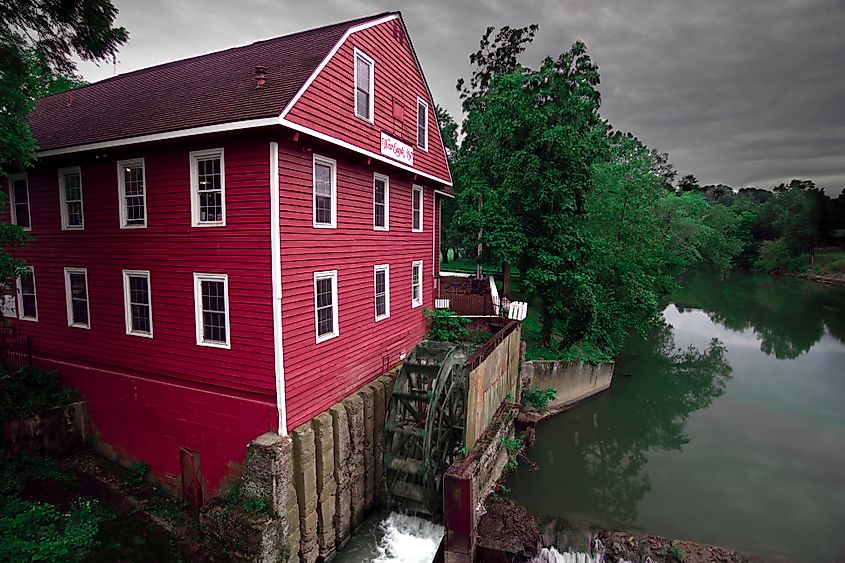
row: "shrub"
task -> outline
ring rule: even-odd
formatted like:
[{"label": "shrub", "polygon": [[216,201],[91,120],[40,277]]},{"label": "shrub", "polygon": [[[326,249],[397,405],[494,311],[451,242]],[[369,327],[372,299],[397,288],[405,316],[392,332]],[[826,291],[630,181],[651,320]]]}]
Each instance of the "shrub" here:
[{"label": "shrub", "polygon": [[756,269],[768,273],[779,271],[785,271],[795,273],[805,272],[808,267],[808,259],[807,255],[792,256],[789,245],[782,239],[778,239],[773,241],[765,241],[761,244],[760,249],[759,256],[754,265]]},{"label": "shrub", "polygon": [[424,316],[429,320],[427,338],[431,340],[449,342],[463,342],[469,340],[471,333],[466,327],[470,320],[459,315],[447,309],[443,309],[433,310],[426,308],[423,311]]},{"label": "shrub", "polygon": [[66,386],[62,383],[56,371],[49,371],[34,367],[26,367],[20,373],[0,378],[0,420],[30,416],[54,407],[71,403],[79,400],[80,396],[77,390]]},{"label": "shrub", "polygon": [[5,501],[5,505],[0,513],[0,561],[68,561],[72,562],[84,560],[96,545],[95,537],[104,518],[104,512],[100,510],[97,501],[89,499],[79,499],[73,503],[67,513],[63,513],[51,504],[11,498]]},{"label": "shrub", "polygon": [[522,391],[521,399],[521,403],[525,408],[545,409],[549,401],[556,399],[556,390],[550,387],[545,389],[531,388],[527,388]]}]

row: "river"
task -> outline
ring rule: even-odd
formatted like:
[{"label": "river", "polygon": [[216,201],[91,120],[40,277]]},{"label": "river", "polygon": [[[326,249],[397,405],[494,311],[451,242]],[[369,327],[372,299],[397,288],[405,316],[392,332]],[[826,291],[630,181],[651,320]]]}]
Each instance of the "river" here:
[{"label": "river", "polygon": [[701,274],[687,277],[662,314],[666,325],[642,338],[630,337],[620,357],[611,389],[538,426],[535,442],[527,454],[540,467],[533,471],[524,462],[507,481],[513,498],[544,519],[580,525],[622,529],[725,546],[747,552],[802,561],[845,561],[845,290],[796,279],[734,274],[723,281],[714,276]]}]

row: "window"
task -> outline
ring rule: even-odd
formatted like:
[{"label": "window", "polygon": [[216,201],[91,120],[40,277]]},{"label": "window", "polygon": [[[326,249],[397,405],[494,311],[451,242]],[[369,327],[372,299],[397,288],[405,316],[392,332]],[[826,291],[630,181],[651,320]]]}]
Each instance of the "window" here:
[{"label": "window", "polygon": [[150,288],[150,271],[123,270],[126,329],[126,334],[149,337],[153,336]]},{"label": "window", "polygon": [[336,161],[314,154],[313,161],[313,174],[314,206],[313,226],[323,228],[334,228],[336,224]]},{"label": "window", "polygon": [[9,175],[11,212],[11,218],[12,224],[16,225],[26,230],[30,230],[31,224],[30,208],[27,177],[25,174]]},{"label": "window", "polygon": [[190,152],[191,178],[192,216],[192,226],[225,226],[225,173],[223,148],[201,151]]},{"label": "window", "polygon": [[414,185],[412,191],[412,231],[417,232],[421,232],[423,229],[423,221],[422,217],[423,213],[423,191],[421,186]]},{"label": "window", "polygon": [[83,268],[64,268],[65,278],[68,321],[68,325],[72,327],[86,328],[90,328],[90,315],[88,294],[87,269]]},{"label": "window", "polygon": [[389,230],[389,177],[376,174],[374,176],[374,230]]},{"label": "window", "polygon": [[120,216],[121,228],[141,228],[146,227],[146,189],[144,163],[144,159],[123,160],[117,163],[119,192],[120,196]]},{"label": "window", "polygon": [[19,318],[25,320],[38,321],[36,294],[34,272],[33,267],[29,266],[24,268],[17,280],[17,289],[20,305]]},{"label": "window", "polygon": [[61,205],[62,225],[62,230],[77,229],[84,229],[82,193],[81,172],[79,167],[59,169],[59,181]]},{"label": "window", "polygon": [[389,273],[389,265],[384,265],[376,265],[374,268],[374,283],[375,305],[375,320],[378,321],[390,317]]},{"label": "window", "polygon": [[420,98],[417,98],[417,146],[423,150],[427,150],[428,138],[428,104]]},{"label": "window", "polygon": [[422,281],[423,261],[414,261],[412,264],[412,286],[411,290],[412,302],[412,307],[419,307],[422,303]]},{"label": "window", "polygon": [[196,336],[198,345],[230,349],[228,302],[228,276],[224,274],[210,274],[194,273],[194,283],[196,318]]},{"label": "window", "polygon": [[361,52],[355,49],[355,115],[372,123],[373,121],[373,101],[374,79],[374,61]]},{"label": "window", "polygon": [[337,291],[337,270],[332,271],[316,272],[314,276],[315,308],[316,342],[319,343],[335,337],[339,335],[338,318]]}]

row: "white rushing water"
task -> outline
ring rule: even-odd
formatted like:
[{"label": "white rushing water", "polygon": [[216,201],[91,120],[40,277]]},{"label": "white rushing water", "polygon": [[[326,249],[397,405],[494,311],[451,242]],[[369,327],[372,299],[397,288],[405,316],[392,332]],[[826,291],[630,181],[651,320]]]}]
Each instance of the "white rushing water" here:
[{"label": "white rushing water", "polygon": [[419,517],[394,512],[389,514],[380,524],[383,534],[378,546],[378,555],[373,563],[429,563],[434,559],[444,533],[443,526],[438,525]]},{"label": "white rushing water", "polygon": [[566,551],[562,553],[552,546],[551,548],[543,548],[532,563],[603,563],[605,558],[599,553],[594,555],[589,553],[581,552]]}]

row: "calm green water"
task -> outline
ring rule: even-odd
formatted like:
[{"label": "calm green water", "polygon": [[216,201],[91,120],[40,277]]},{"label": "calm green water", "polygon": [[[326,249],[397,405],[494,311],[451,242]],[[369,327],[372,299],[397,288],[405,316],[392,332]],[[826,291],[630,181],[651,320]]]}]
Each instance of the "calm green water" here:
[{"label": "calm green water", "polygon": [[524,463],[509,480],[512,496],[537,514],[588,524],[643,532],[727,546],[754,553],[803,561],[845,561],[845,288],[834,288],[797,280],[735,274],[723,282],[712,276],[699,275],[688,278],[663,313],[667,325],[645,339],[631,338],[622,355],[610,390],[537,427],[537,440],[528,453],[540,468],[531,472]]}]

